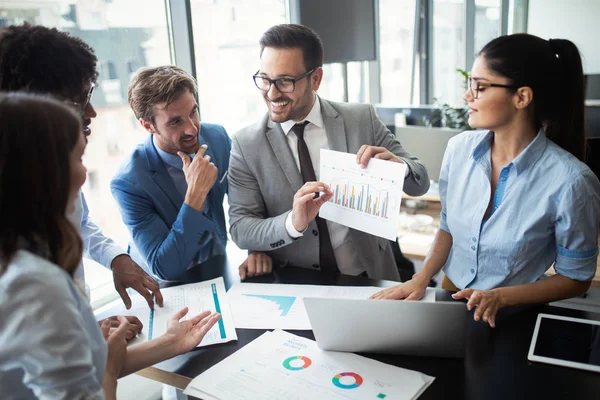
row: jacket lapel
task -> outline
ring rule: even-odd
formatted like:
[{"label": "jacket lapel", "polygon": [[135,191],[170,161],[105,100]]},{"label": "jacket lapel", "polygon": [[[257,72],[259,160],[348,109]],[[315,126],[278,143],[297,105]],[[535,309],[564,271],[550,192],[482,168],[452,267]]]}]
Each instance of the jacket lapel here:
[{"label": "jacket lapel", "polygon": [[303,185],[303,181],[290,148],[289,147],[286,136],[278,123],[275,123],[270,120],[267,113],[266,120],[266,136],[282,169],[294,192],[298,191]]},{"label": "jacket lapel", "polygon": [[144,145],[146,154],[148,161],[150,171],[154,171],[152,177],[158,187],[171,201],[177,209],[181,208],[184,200],[183,198],[175,186],[154,146],[151,134],[144,143]]},{"label": "jacket lapel", "polygon": [[343,120],[336,110],[330,105],[328,101],[319,97],[324,126],[326,131],[329,148],[336,151],[344,152],[348,151],[346,132],[345,131]]}]

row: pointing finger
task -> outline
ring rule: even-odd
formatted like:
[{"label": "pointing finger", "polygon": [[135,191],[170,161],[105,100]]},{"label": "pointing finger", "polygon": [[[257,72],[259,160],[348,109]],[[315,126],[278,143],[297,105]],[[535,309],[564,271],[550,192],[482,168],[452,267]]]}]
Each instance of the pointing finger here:
[{"label": "pointing finger", "polygon": [[208,146],[204,144],[205,145],[200,146],[200,147],[196,154],[196,157],[203,157],[208,147]]}]

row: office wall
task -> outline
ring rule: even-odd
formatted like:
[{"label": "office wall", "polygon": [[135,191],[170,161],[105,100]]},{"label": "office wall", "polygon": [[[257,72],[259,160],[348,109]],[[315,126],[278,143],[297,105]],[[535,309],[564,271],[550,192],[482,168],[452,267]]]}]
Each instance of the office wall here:
[{"label": "office wall", "polygon": [[574,42],[579,48],[583,57],[583,66],[585,74],[600,74],[600,43],[598,39],[600,32],[600,0],[529,0],[528,23],[528,32],[546,39],[553,38],[565,38]]}]

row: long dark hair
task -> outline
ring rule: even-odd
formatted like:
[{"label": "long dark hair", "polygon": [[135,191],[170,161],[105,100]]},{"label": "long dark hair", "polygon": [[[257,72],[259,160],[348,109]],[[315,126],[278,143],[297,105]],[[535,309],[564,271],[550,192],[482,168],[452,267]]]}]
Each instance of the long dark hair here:
[{"label": "long dark hair", "polygon": [[77,114],[66,106],[50,98],[21,93],[0,93],[0,273],[4,272],[17,251],[23,247],[43,255],[72,275],[80,261],[83,247],[78,232],[65,215],[69,199],[70,187],[70,155],[82,134],[81,119]]},{"label": "long dark hair", "polygon": [[582,161],[585,161],[586,147],[584,120],[585,100],[584,77],[580,54],[575,44],[566,39],[553,39],[547,40],[528,34],[514,34],[496,38],[483,47],[478,56],[484,57],[488,67],[491,71],[510,80],[510,84],[520,87],[527,86],[531,88],[534,94],[533,106],[535,111],[537,129],[543,128],[547,137]]}]

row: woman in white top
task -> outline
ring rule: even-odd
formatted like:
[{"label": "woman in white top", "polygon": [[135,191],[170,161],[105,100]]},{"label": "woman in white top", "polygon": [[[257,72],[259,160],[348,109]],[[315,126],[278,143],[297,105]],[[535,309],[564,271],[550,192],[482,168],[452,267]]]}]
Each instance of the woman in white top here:
[{"label": "woman in white top", "polygon": [[186,307],[171,318],[166,335],[128,349],[125,337],[129,323],[122,317],[118,328],[110,334],[108,324],[99,327],[81,289],[72,278],[82,254],[82,242],[75,229],[66,217],[72,210],[79,191],[86,178],[86,170],[81,161],[85,146],[80,117],[64,105],[56,101],[31,95],[14,93],[0,95],[0,242],[0,391],[2,399],[115,399],[118,378],[194,348],[221,316],[217,314],[203,313],[187,321],[178,321],[188,312]]}]

